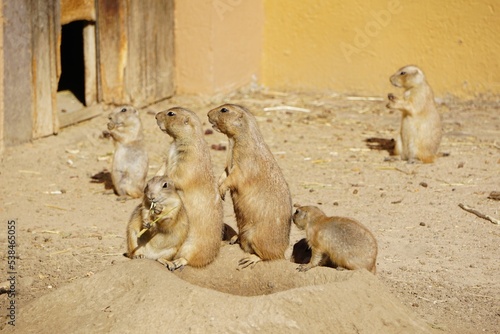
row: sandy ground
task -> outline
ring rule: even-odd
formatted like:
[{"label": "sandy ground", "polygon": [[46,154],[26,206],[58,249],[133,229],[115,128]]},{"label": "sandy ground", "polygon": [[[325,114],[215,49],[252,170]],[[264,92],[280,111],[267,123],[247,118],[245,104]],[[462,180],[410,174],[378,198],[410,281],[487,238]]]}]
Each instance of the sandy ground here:
[{"label": "sandy ground", "polygon": [[[224,102],[244,104],[257,116],[262,133],[278,161],[290,186],[294,204],[317,205],[328,214],[352,217],[366,225],[377,237],[379,248],[376,277],[366,272],[338,271],[332,268],[315,268],[306,273],[298,273],[290,261],[257,264],[254,269],[236,270],[238,258],[243,255],[237,245],[224,245],[216,262],[204,269],[185,268],[182,272],[172,274],[153,261],[141,260],[132,261],[122,256],[125,251],[125,226],[138,200],[119,202],[102,180],[110,166],[113,144],[100,136],[108,121],[104,116],[64,129],[57,135],[5,150],[0,166],[0,216],[3,222],[0,234],[2,282],[15,275],[15,298],[6,293],[0,296],[1,316],[9,315],[7,308],[14,299],[16,328],[25,324],[28,332],[120,332],[135,331],[130,318],[143,320],[150,332],[180,331],[205,332],[321,332],[335,328],[338,332],[357,333],[441,332],[446,333],[500,333],[500,264],[498,252],[500,227],[460,208],[460,202],[500,220],[500,201],[488,198],[492,191],[500,191],[500,104],[490,99],[467,102],[446,101],[438,104],[444,123],[444,137],[439,151],[447,155],[428,165],[383,160],[390,154],[365,140],[372,138],[384,143],[397,135],[400,115],[386,110],[384,101],[359,101],[348,97],[255,91],[210,98],[176,97],[141,111],[150,160],[150,176],[155,173],[164,159],[171,139],[155,125],[154,113],[178,104],[196,111],[209,130],[206,114],[210,109]],[[8,267],[8,226],[15,225],[16,257],[13,269]],[[223,171],[226,151],[213,149],[212,153],[215,175]],[[221,133],[206,134],[208,145],[226,145],[227,140]],[[305,236],[293,226],[287,258],[291,255],[293,246]],[[227,201],[225,223],[235,226],[231,203]],[[307,110],[263,110],[284,105],[302,108]],[[270,317],[271,323],[261,321]]]}]

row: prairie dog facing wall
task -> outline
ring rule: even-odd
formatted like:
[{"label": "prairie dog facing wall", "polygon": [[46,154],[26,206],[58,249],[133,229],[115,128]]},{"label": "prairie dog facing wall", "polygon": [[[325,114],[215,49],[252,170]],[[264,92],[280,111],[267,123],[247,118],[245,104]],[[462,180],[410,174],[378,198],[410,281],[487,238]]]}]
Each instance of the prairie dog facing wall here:
[{"label": "prairie dog facing wall", "polygon": [[402,115],[400,132],[397,138],[394,153],[401,156],[401,159],[413,162],[417,159],[425,163],[430,163],[434,161],[441,141],[442,133],[441,117],[437,111],[435,105],[433,92],[426,80],[426,77],[421,69],[414,65],[410,65],[401,68],[390,77],[390,81],[395,87],[399,87],[404,89],[403,97],[400,98],[391,93],[388,96],[389,102],[386,107],[392,109],[401,111]]},{"label": "prairie dog facing wall", "polygon": [[344,217],[328,217],[318,208],[314,206],[300,206],[295,212],[293,216],[294,223],[298,228],[306,231],[306,239],[308,244],[312,251],[312,255],[309,263],[300,265],[297,269],[303,272],[322,264],[328,259],[337,265],[344,268],[353,270],[364,268],[375,274],[376,272],[376,259],[378,250],[376,240],[372,233],[364,226],[355,220]]},{"label": "prairie dog facing wall", "polygon": [[131,258],[145,258],[156,260],[165,265],[168,269],[172,271],[178,268],[175,261],[183,263],[184,259],[176,257],[178,251],[186,239],[188,233],[189,227],[188,217],[181,199],[175,188],[174,183],[168,178],[164,176],[155,176],[147,182],[142,203],[137,206],[132,215],[127,228],[127,239],[128,251],[127,256]]},{"label": "prairie dog facing wall", "polygon": [[213,172],[209,148],[204,139],[204,134],[201,122],[197,115],[192,111],[179,107],[174,107],[156,114],[156,118],[159,128],[173,138],[166,161],[156,175],[166,175],[172,179],[186,209],[190,225],[187,238],[179,251],[178,256],[184,261],[174,261],[177,266],[189,265],[196,267],[202,267],[207,265],[215,259],[219,252],[223,230],[223,211],[222,202],[217,189],[217,185]]},{"label": "prairie dog facing wall", "polygon": [[[242,268],[264,260],[284,259],[284,253],[289,244],[292,208],[291,197],[288,185],[278,164],[263,138],[258,127],[255,117],[244,107],[231,104],[224,104],[208,112],[208,118],[214,129],[228,136],[229,146],[225,170],[219,181],[219,190],[222,198],[229,189],[231,195],[238,228],[238,239],[242,249],[251,255],[239,261]],[[236,238],[231,241],[236,243]]]},{"label": "prairie dog facing wall", "polygon": [[111,175],[112,181],[115,191],[119,197],[118,199],[126,199],[128,195],[133,198],[137,198],[142,197],[149,165],[147,152],[144,147],[142,124],[137,110],[130,106],[121,106],[110,113],[108,117],[109,121],[107,124],[108,131],[103,132],[106,135],[110,135],[114,141],[115,150],[113,155]]}]

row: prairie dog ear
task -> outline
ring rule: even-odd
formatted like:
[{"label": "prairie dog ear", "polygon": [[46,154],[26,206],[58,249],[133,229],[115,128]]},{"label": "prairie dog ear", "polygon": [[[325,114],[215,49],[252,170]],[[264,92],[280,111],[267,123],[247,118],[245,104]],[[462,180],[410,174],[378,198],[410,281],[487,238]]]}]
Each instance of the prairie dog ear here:
[{"label": "prairie dog ear", "polygon": [[185,116],[184,120],[184,124],[187,125],[190,123],[190,117],[189,116]]},{"label": "prairie dog ear", "polygon": [[244,116],[242,112],[238,112],[238,114],[234,122],[234,125],[238,127],[242,127],[243,125],[243,116]]}]

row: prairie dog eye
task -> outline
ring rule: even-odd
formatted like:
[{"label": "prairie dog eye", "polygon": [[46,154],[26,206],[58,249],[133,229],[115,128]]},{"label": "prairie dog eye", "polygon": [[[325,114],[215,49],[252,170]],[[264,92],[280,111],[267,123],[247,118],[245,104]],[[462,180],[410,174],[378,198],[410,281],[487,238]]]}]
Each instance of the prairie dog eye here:
[{"label": "prairie dog eye", "polygon": [[220,112],[225,113],[229,111],[227,108],[223,107],[224,108],[221,108]]},{"label": "prairie dog eye", "polygon": [[166,114],[169,116],[175,116],[176,115],[175,112],[171,111],[170,111]]},{"label": "prairie dog eye", "polygon": [[405,75],[406,73],[407,72],[403,71],[399,74],[401,75]]},{"label": "prairie dog eye", "polygon": [[298,208],[295,212],[295,214],[299,214],[300,212],[300,210]]},{"label": "prairie dog eye", "polygon": [[164,182],[162,186],[162,188],[168,188],[168,183],[166,182]]},{"label": "prairie dog eye", "polygon": [[122,108],[120,112],[125,112],[128,110],[126,108]]}]

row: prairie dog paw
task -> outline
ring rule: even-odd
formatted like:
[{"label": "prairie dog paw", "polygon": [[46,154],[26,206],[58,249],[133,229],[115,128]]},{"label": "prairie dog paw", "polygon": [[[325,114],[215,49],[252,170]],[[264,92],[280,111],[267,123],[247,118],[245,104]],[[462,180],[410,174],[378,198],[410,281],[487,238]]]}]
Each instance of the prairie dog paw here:
[{"label": "prairie dog paw", "polygon": [[305,272],[309,270],[310,269],[312,268],[307,264],[302,264],[298,266],[297,269],[300,272]]},{"label": "prairie dog paw", "polygon": [[239,265],[238,270],[244,269],[248,267],[253,268],[256,264],[257,263],[262,261],[262,259],[256,255],[255,254],[251,254],[250,256],[240,259],[238,265]]}]

